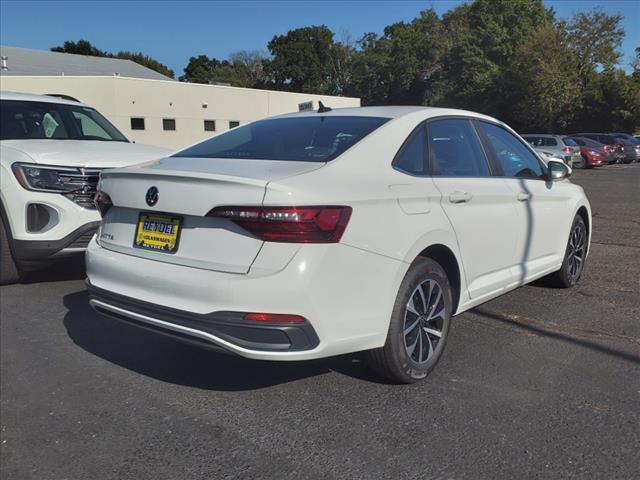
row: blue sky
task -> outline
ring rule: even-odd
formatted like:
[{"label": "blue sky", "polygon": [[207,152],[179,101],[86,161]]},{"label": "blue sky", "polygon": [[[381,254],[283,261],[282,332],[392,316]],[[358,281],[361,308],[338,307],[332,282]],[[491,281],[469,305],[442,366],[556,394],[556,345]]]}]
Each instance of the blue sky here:
[{"label": "blue sky", "polygon": [[[345,31],[355,40],[366,32],[382,32],[384,26],[397,21],[409,21],[421,10],[432,6],[440,15],[462,2],[454,0],[420,1],[239,1],[235,2],[153,1],[126,2],[122,1],[20,1],[0,0],[0,42],[5,45],[39,49],[48,49],[69,40],[87,39],[100,49],[111,51],[125,50],[142,51],[170,67],[180,75],[190,56],[204,54],[221,59],[238,50],[266,50],[266,45],[273,36],[297,27],[325,24],[335,32],[339,40]],[[563,0],[544,2],[554,8],[558,17],[568,17],[575,11],[601,6],[609,13],[620,12],[625,18],[626,38],[623,47],[625,65],[629,63],[635,47],[640,46],[640,2],[636,0],[617,0],[585,1]]]}]

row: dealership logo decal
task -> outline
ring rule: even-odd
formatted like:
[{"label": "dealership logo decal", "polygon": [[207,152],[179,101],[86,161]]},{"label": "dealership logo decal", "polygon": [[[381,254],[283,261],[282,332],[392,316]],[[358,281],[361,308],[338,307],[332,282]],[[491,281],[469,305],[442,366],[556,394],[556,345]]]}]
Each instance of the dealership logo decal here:
[{"label": "dealership logo decal", "polygon": [[157,203],[159,196],[159,192],[157,187],[153,186],[148,189],[148,190],[145,197],[146,201],[146,202],[149,206],[153,206]]}]

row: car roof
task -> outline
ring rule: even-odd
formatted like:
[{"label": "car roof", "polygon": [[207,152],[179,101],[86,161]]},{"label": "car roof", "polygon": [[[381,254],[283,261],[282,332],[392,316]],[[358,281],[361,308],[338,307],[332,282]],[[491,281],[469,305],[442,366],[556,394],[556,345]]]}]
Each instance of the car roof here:
[{"label": "car roof", "polygon": [[370,106],[364,107],[335,108],[326,112],[320,113],[316,110],[283,114],[270,118],[290,118],[313,117],[320,115],[328,117],[339,116],[380,117],[394,119],[415,113],[423,112],[426,118],[438,116],[468,116],[490,120],[501,123],[494,118],[475,112],[457,109],[435,107],[415,106]]},{"label": "car roof", "polygon": [[570,135],[552,134],[542,134],[530,133],[526,133],[528,134],[523,134],[520,136],[524,137],[522,138],[530,136],[543,137],[563,137],[568,136]]},{"label": "car roof", "polygon": [[51,95],[44,95],[25,93],[6,91],[0,91],[0,100],[28,101],[37,102],[42,102],[60,104],[88,106],[80,102],[69,100]]}]

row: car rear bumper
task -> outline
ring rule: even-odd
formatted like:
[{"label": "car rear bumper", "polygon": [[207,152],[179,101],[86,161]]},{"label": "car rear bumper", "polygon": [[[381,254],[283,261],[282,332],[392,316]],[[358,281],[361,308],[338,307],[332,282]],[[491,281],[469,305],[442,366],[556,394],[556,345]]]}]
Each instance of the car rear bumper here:
[{"label": "car rear bumper", "polygon": [[109,292],[93,286],[87,281],[91,306],[99,312],[123,321],[167,334],[181,340],[199,340],[201,344],[217,344],[216,339],[222,339],[236,346],[259,351],[278,351],[285,352],[310,350],[316,347],[319,342],[317,335],[308,321],[292,324],[267,324],[243,319],[246,312],[212,312],[208,314],[197,314],[145,302]]},{"label": "car rear bumper", "polygon": [[[269,360],[300,360],[318,358],[379,347],[384,344],[395,297],[401,280],[408,266],[402,262],[341,244],[303,245],[283,269],[271,274],[232,274],[166,263],[119,253],[100,247],[94,238],[87,249],[86,260],[92,306],[102,313],[159,330],[174,336],[190,338],[249,358]],[[306,318],[307,324],[276,325],[248,323],[243,319],[243,312],[292,314]]]}]

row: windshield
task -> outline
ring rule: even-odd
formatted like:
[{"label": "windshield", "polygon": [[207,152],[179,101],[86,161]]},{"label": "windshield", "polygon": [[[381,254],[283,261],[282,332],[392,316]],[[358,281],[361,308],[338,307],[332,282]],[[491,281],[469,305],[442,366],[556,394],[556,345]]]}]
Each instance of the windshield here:
[{"label": "windshield", "polygon": [[127,138],[121,133],[104,117],[94,109],[80,105],[74,105],[26,101],[2,100],[0,111],[0,140],[21,139],[86,140],[111,141],[128,142]]},{"label": "windshield", "polygon": [[260,160],[270,160],[324,162],[334,159],[360,140],[390,119],[375,117],[355,117],[343,116],[325,117],[319,116],[262,120],[234,129],[176,153],[174,157],[229,158]]}]

